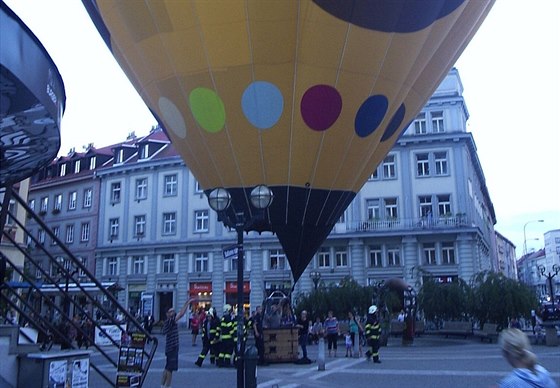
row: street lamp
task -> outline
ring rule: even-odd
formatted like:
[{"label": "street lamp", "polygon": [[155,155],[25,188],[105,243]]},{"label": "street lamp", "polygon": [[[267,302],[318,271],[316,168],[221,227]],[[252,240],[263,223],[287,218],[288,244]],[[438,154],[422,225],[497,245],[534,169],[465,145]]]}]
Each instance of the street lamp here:
[{"label": "street lamp", "polygon": [[524,238],[524,242],[523,255],[525,256],[527,253],[527,246],[526,229],[527,225],[531,223],[537,223],[535,222],[541,223],[545,221],[541,219],[539,220],[532,220],[525,223],[523,228]]},{"label": "street lamp", "polygon": [[541,265],[538,265],[538,269],[540,273],[540,275],[545,277],[548,279],[550,292],[551,300],[551,301],[554,305],[555,301],[555,296],[554,292],[552,279],[560,272],[560,267],[557,263],[552,266],[552,270],[554,273],[553,275],[551,271],[549,271],[547,275],[545,266]]},{"label": "street lamp", "polygon": [[[242,352],[244,351],[244,330],[243,307],[244,296],[243,283],[244,260],[243,241],[243,233],[255,220],[256,216],[262,216],[262,212],[269,207],[273,199],[273,194],[269,187],[262,185],[254,187],[250,194],[250,199],[251,205],[258,211],[254,214],[249,209],[230,213],[226,212],[232,203],[232,198],[230,192],[224,188],[217,188],[211,191],[208,195],[209,206],[218,213],[218,219],[223,222],[225,226],[235,229],[237,233],[237,338],[237,387],[240,388],[244,387],[244,361]],[[241,206],[243,204],[233,204]]]},{"label": "street lamp", "polygon": [[317,290],[319,282],[321,278],[321,273],[317,271],[311,271],[309,275],[314,284],[315,291],[316,290]]}]

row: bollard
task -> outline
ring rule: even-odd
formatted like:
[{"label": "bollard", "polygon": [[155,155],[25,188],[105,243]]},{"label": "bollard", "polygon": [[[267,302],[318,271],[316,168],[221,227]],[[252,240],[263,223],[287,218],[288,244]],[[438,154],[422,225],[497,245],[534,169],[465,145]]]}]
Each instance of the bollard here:
[{"label": "bollard", "polygon": [[256,372],[258,357],[258,353],[256,347],[251,345],[246,348],[244,357],[245,375],[245,388],[256,388],[257,386]]},{"label": "bollard", "polygon": [[324,338],[320,336],[318,346],[318,356],[317,361],[318,367],[318,371],[324,371],[325,369],[325,345]]}]

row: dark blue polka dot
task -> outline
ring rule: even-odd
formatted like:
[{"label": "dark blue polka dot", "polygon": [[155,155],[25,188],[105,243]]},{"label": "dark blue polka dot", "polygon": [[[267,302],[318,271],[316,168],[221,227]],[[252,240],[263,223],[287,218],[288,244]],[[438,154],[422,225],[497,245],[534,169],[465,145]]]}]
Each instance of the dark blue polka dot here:
[{"label": "dark blue polka dot", "polygon": [[383,120],[388,108],[388,99],[382,95],[374,95],[366,99],[357,112],[355,120],[355,131],[358,136],[365,137],[374,132]]},{"label": "dark blue polka dot", "polygon": [[393,116],[391,120],[387,126],[383,135],[382,136],[381,141],[384,141],[392,137],[401,124],[404,118],[406,110],[403,102]]}]

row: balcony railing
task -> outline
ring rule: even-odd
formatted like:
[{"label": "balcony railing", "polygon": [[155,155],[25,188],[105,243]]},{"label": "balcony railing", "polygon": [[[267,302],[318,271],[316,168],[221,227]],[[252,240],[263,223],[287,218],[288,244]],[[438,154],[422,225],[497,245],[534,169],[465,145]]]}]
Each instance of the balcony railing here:
[{"label": "balcony railing", "polygon": [[411,218],[401,218],[377,219],[354,221],[346,223],[346,232],[368,232],[383,231],[406,230],[439,229],[460,228],[470,225],[465,215],[459,214],[452,216],[431,217]]}]

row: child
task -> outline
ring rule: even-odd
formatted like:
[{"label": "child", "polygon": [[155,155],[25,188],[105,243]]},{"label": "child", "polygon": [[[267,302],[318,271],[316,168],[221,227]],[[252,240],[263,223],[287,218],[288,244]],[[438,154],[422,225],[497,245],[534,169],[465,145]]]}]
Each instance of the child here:
[{"label": "child", "polygon": [[353,357],[353,350],[351,333],[349,332],[347,332],[345,336],[345,339],[346,353],[345,357]]}]

